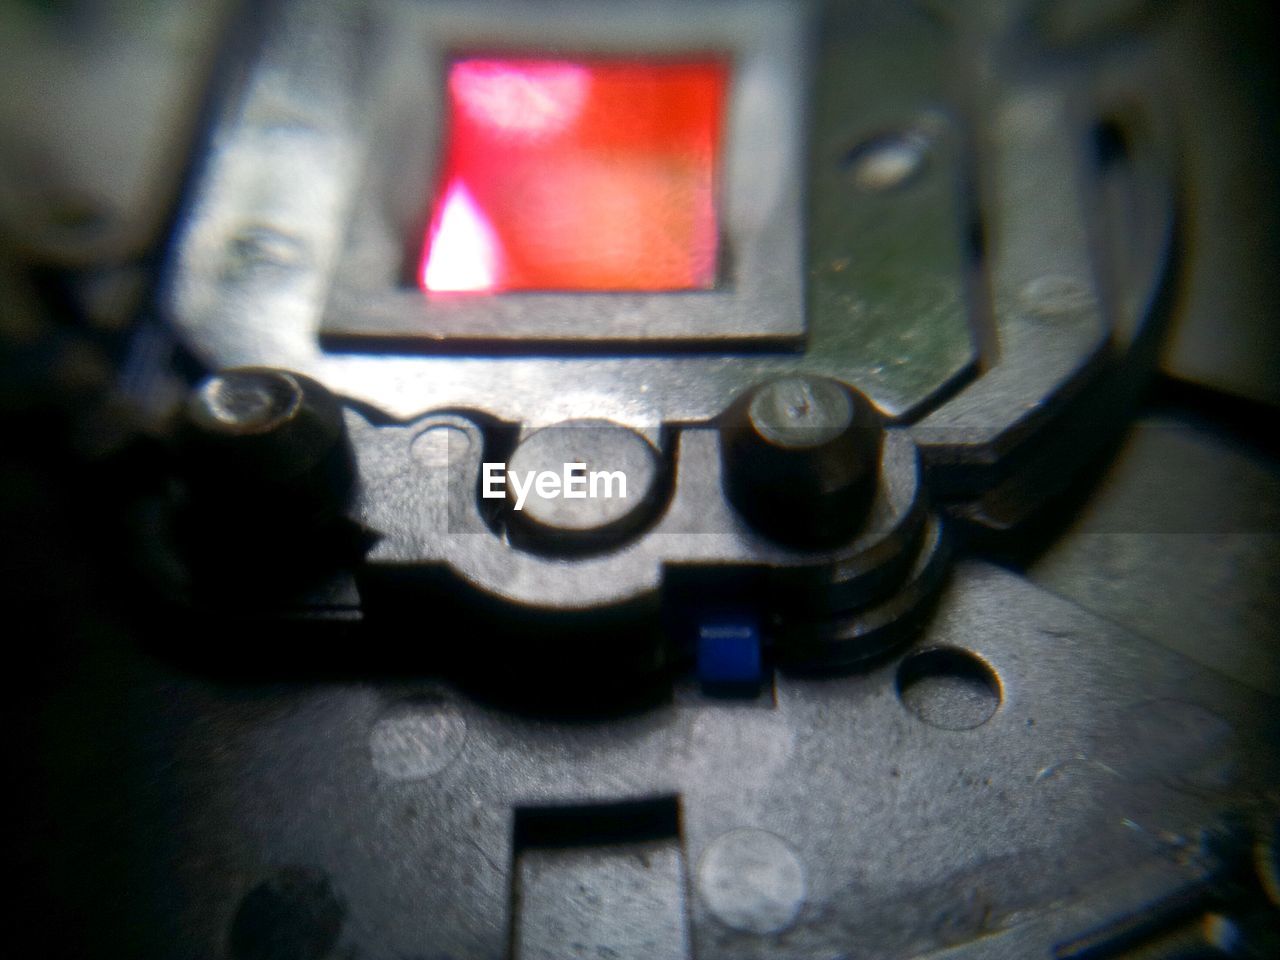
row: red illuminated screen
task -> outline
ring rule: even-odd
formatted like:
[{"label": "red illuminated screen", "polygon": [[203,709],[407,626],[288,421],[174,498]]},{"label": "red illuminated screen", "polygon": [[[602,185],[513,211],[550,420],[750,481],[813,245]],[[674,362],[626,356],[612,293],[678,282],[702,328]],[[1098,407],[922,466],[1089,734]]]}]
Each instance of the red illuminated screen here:
[{"label": "red illuminated screen", "polygon": [[715,183],[727,69],[721,61],[663,62],[616,60],[576,62],[544,59],[462,59],[451,64],[448,77],[448,128],[440,191],[433,208],[419,270],[419,284],[426,292],[544,290],[585,291],[647,291],[709,288],[715,285],[717,253]]}]

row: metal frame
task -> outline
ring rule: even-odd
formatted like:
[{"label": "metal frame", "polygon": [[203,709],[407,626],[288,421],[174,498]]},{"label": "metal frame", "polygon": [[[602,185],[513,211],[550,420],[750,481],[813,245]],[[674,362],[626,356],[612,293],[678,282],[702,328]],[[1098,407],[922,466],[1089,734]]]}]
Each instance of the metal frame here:
[{"label": "metal frame", "polygon": [[[889,417],[910,417],[972,371],[974,347],[965,294],[964,201],[956,117],[934,110],[946,83],[944,33],[913,7],[885,9],[855,23],[829,22],[817,38],[814,6],[781,1],[718,6],[642,4],[536,5],[548,24],[519,36],[517,46],[548,45],[560,27],[575,30],[574,46],[608,53],[606,25],[626,22],[630,49],[691,48],[686,36],[725,37],[734,49],[766,44],[776,69],[758,85],[807,83],[794,64],[815,63],[819,75],[807,115],[790,110],[779,125],[752,121],[748,153],[787,169],[788,190],[813,185],[804,209],[787,207],[795,229],[807,211],[803,246],[768,268],[783,271],[793,310],[784,322],[805,327],[804,350],[778,349],[786,340],[714,335],[683,311],[687,299],[717,303],[720,294],[606,295],[620,331],[644,325],[646,310],[666,311],[661,324],[685,323],[684,339],[616,340],[575,350],[563,341],[438,341],[434,351],[357,352],[320,344],[321,317],[336,309],[349,270],[382,271],[381,289],[395,291],[408,222],[349,226],[349,217],[388,206],[364,203],[362,191],[408,189],[389,207],[419,217],[432,179],[424,144],[393,143],[394,155],[415,158],[420,168],[379,184],[373,156],[397,118],[424,108],[419,84],[390,83],[405,56],[413,60],[417,77],[429,77],[421,32],[431,23],[449,39],[441,48],[492,45],[485,28],[515,6],[480,12],[470,28],[457,4],[327,3],[300,0],[282,5],[265,21],[263,41],[240,72],[247,81],[229,89],[214,123],[209,155],[190,195],[160,290],[160,308],[186,346],[208,367],[273,364],[312,376],[335,391],[404,421],[433,409],[474,408],[526,426],[566,419],[586,406],[602,417],[638,427],[709,420],[721,411],[727,398],[764,379],[795,371],[838,377],[862,389]],[[928,163],[908,186],[878,194],[852,188],[842,162],[851,146],[888,129],[920,129],[928,144]],[[483,298],[485,305],[506,313],[475,328],[536,328],[542,295]],[[731,224],[756,215],[765,220],[771,206],[730,187],[723,213]],[[743,102],[766,103],[767,90],[740,91]],[[880,79],[891,67],[901,82],[886,91]],[[422,137],[435,129],[427,120],[408,131]],[[528,321],[509,315],[529,309]]]},{"label": "metal frame", "polygon": [[[555,341],[616,346],[618,341],[694,343],[720,350],[733,344],[795,345],[804,332],[802,207],[804,62],[797,7],[702,5],[677,10],[664,3],[551,9],[508,3],[479,8],[453,3],[416,7],[390,49],[383,81],[363,101],[375,118],[363,177],[351,207],[351,227],[340,250],[321,324],[322,335],[352,349],[393,341],[400,348],[498,344],[519,351]],[[575,293],[551,292],[426,296],[406,279],[404,261],[413,258],[436,187],[444,132],[444,77],[452,55],[474,51],[530,54],[552,49],[558,56],[721,56],[732,62],[720,172],[717,176],[720,268],[716,289],[702,291]]]}]

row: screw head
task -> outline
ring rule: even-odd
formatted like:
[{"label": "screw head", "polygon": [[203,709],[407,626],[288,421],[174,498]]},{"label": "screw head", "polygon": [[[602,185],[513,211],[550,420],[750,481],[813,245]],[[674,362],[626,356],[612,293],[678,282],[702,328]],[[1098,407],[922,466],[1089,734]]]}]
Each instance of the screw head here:
[{"label": "screw head", "polygon": [[193,390],[186,406],[182,437],[189,481],[206,502],[222,502],[246,514],[264,512],[309,513],[340,500],[350,480],[350,461],[341,406],[328,390],[310,378],[285,370],[251,367],[225,370],[208,377]]},{"label": "screw head", "polygon": [[879,414],[865,397],[837,381],[813,376],[791,376],[760,385],[729,409],[721,425],[722,468],[727,497],[748,522],[771,538],[794,546],[817,547],[843,542],[862,526],[876,486],[883,435]]},{"label": "screw head", "polygon": [[303,402],[304,389],[296,377],[284,371],[249,368],[229,371],[208,377],[193,393],[188,405],[188,414],[193,424],[207,432],[232,436],[267,433],[280,429],[297,413]]},{"label": "screw head", "polygon": [[851,425],[854,415],[854,405],[848,390],[834,381],[810,377],[789,377],[764,385],[752,393],[747,410],[751,428],[760,439],[782,450],[804,451],[820,449],[838,439]]}]

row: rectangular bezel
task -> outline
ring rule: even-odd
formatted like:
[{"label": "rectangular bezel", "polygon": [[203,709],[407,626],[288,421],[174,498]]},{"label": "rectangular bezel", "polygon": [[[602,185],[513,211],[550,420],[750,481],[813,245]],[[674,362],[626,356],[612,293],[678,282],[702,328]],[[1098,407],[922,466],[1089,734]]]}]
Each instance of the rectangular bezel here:
[{"label": "rectangular bezel", "polygon": [[[803,294],[804,51],[802,18],[785,5],[602,4],[593,6],[447,4],[424,5],[402,14],[412,26],[390,46],[390,56],[370,105],[373,135],[349,211],[349,226],[337,255],[319,329],[326,348],[439,352],[535,352],[552,347],[650,350],[665,344],[681,350],[799,348],[805,333]],[[730,72],[718,194],[720,267],[714,289],[654,292],[516,292],[426,296],[416,287],[412,273],[437,184],[443,146],[447,65],[458,52],[516,56],[663,58],[713,56],[727,60]]]}]

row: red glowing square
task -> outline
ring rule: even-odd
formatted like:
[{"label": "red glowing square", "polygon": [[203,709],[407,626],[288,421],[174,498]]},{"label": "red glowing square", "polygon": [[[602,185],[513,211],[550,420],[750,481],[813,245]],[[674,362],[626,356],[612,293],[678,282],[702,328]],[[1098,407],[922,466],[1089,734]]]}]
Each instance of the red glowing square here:
[{"label": "red glowing square", "polygon": [[453,61],[448,74],[448,127],[440,190],[434,206],[417,277],[425,292],[548,290],[577,291],[650,291],[712,288],[715,284],[718,238],[714,190],[728,68],[719,60],[676,62],[627,60],[469,59]]}]

